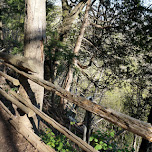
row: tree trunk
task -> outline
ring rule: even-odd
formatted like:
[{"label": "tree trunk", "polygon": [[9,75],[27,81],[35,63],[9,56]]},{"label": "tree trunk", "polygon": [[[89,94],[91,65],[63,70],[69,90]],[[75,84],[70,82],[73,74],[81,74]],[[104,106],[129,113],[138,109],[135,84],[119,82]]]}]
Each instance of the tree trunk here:
[{"label": "tree trunk", "polygon": [[[72,9],[68,4],[67,0],[62,0],[62,23],[58,30],[59,36],[58,34],[57,40],[63,42],[66,40],[68,33],[70,30],[72,26],[72,25],[84,7],[87,1],[88,0],[80,0],[80,2]],[[53,58],[50,62],[50,69],[51,79],[50,79],[53,84],[55,80],[56,71],[56,68],[57,62],[55,57],[57,53],[60,50],[57,47],[51,50],[52,52]],[[61,111],[64,112],[62,111],[64,106],[64,101],[62,98],[60,102]],[[55,96],[53,92],[52,91],[52,95],[51,100],[54,106],[54,104]],[[72,76],[68,76],[73,79],[73,72],[69,72],[68,75],[71,74]],[[66,89],[67,87],[69,91],[69,87],[72,85],[67,85]],[[69,78],[66,78],[65,81],[66,83],[66,80]]]},{"label": "tree trunk", "polygon": [[90,144],[89,138],[90,138],[92,131],[91,127],[92,123],[92,113],[88,111],[87,110],[85,115],[84,122],[84,129],[83,140],[89,144]]},{"label": "tree trunk", "polygon": [[[152,142],[150,142],[147,140],[143,138],[141,144],[139,151],[140,152],[151,152],[152,150]],[[150,113],[148,117],[148,123],[151,123],[152,125],[152,106],[150,112]],[[151,150],[150,151],[150,149],[151,149]]]},{"label": "tree trunk", "polygon": [[[2,25],[2,18],[0,14],[0,50],[3,46],[3,38]],[[0,4],[0,8],[2,11],[2,7],[3,3],[1,0]]]},{"label": "tree trunk", "polygon": [[64,40],[67,36],[68,33],[72,25],[78,16],[80,12],[81,12],[87,1],[88,0],[80,0],[80,2],[75,6],[76,7],[72,9],[68,4],[67,0],[62,0],[62,13],[63,21],[61,27],[59,28],[60,38],[61,41],[65,41]]},{"label": "tree trunk", "polygon": [[[46,35],[45,36],[46,26],[46,1],[44,0],[25,0],[25,16],[24,31],[25,35],[24,40],[24,56],[30,59],[35,63],[35,67],[37,72],[30,72],[33,73],[31,74],[43,79],[44,77],[44,43],[43,45]],[[44,92],[44,88],[28,79],[27,80],[23,77],[21,77],[20,80],[25,90],[25,87],[29,97],[33,104],[35,104],[41,111],[42,109]]]},{"label": "tree trunk", "polygon": [[[74,52],[75,55],[78,55],[82,41],[84,34],[86,28],[88,23],[88,15],[90,14],[88,14],[90,7],[91,0],[88,0],[87,6],[86,9],[84,18],[83,23],[81,28],[80,33],[78,37],[77,41],[75,45]],[[64,85],[65,90],[68,91],[70,90],[71,85],[73,78],[73,74],[74,70],[70,65],[69,69]],[[65,105],[67,101],[68,100],[65,100],[61,99],[61,103],[63,104],[65,110]],[[75,65],[77,65],[77,61],[75,58],[73,61],[74,66]]]}]

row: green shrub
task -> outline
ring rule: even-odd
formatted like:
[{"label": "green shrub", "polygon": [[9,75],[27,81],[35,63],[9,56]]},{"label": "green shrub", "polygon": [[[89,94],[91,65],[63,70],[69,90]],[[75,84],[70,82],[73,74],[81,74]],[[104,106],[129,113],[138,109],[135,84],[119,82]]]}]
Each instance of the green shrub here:
[{"label": "green shrub", "polygon": [[90,140],[92,146],[97,150],[103,150],[108,151],[106,150],[113,152],[132,152],[135,150],[133,149],[130,150],[128,145],[124,146],[126,147],[120,148],[119,148],[115,139],[115,131],[111,130],[111,131],[102,132],[98,130],[99,131],[94,132],[90,138],[89,140]]},{"label": "green shrub", "polygon": [[56,150],[56,151],[61,152],[76,152],[77,150],[73,148],[73,147],[69,139],[67,139],[64,135],[60,134],[61,135],[55,135],[52,130],[48,128],[49,129],[45,129],[40,136],[45,143]]}]

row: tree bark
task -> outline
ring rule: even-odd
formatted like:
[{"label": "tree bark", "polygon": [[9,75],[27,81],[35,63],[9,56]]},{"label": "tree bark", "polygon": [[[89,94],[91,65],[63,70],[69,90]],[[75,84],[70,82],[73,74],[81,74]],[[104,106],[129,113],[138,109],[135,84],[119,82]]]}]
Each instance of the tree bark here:
[{"label": "tree bark", "polygon": [[3,37],[2,26],[2,22],[0,18],[0,50],[3,46]]},{"label": "tree bark", "polygon": [[90,138],[92,130],[91,131],[92,119],[92,113],[88,111],[87,110],[85,115],[84,122],[84,127],[83,140],[87,142],[89,145],[90,143],[89,138]]},{"label": "tree bark", "polygon": [[[3,42],[3,37],[2,24],[2,16],[0,14],[0,50],[2,48],[4,43]],[[2,10],[3,5],[3,1],[1,1],[0,4],[0,9]]]},{"label": "tree bark", "polygon": [[13,55],[5,53],[0,52],[0,59],[4,60],[6,63],[9,63],[13,65],[18,67],[19,68],[23,69],[25,71],[30,71],[34,73],[38,72],[36,66],[35,67],[35,62],[31,59],[17,55]]},{"label": "tree bark", "polygon": [[63,41],[64,39],[65,37],[66,39],[67,34],[69,31],[74,21],[75,21],[79,14],[81,12],[87,1],[88,0],[81,0],[72,10],[68,4],[67,0],[62,0],[62,13],[63,21],[61,27],[59,29],[60,36],[60,40]]},{"label": "tree bark", "polygon": [[[90,6],[91,0],[88,0],[86,9],[84,18],[83,23],[81,28],[80,33],[78,37],[77,41],[75,45],[74,51],[73,51],[75,55],[78,55],[80,48],[81,44],[84,34],[86,28],[88,23],[88,18]],[[72,65],[70,65],[69,70],[67,76],[65,80],[64,86],[63,88],[67,91],[71,90],[70,89],[73,78],[73,74],[74,70],[72,67]],[[61,102],[63,105],[65,110],[65,105],[67,101],[68,100],[65,100],[61,99],[62,102]],[[77,65],[77,61],[75,58],[73,61],[73,65]]]},{"label": "tree bark", "polygon": [[[36,72],[31,72],[31,74],[43,79],[44,77],[44,43],[46,36],[46,0],[25,0],[25,14],[24,33],[24,57],[25,57],[32,60],[34,63],[34,67],[35,65]],[[29,97],[33,104],[37,106],[41,111],[42,109],[44,93],[44,88],[28,79],[25,79],[25,77],[20,77],[20,82],[22,85],[23,86],[21,90],[25,89]],[[37,119],[35,119],[35,124],[37,128],[39,126],[38,123]],[[23,96],[25,95],[23,94],[22,94]],[[25,91],[20,91],[23,92]]]},{"label": "tree bark", "polygon": [[0,71],[0,76],[6,77],[5,78],[13,83],[13,85],[18,86],[20,85],[19,81],[16,79]]},{"label": "tree bark", "polygon": [[[46,1],[44,0],[25,0],[25,23],[24,30],[25,34],[24,43],[24,56],[35,61],[35,67],[37,71],[36,73],[31,73],[34,75],[38,77],[43,79],[44,77],[44,43],[43,45],[46,35],[45,36],[46,28]],[[42,110],[43,99],[44,93],[44,88],[39,85],[29,80],[28,80],[33,96],[31,96],[29,97],[33,99],[31,101],[35,100],[38,107]]]},{"label": "tree bark", "polygon": [[4,91],[1,89],[0,90],[0,94],[4,96],[6,99],[10,101],[23,111],[27,114],[28,114],[29,118],[30,117],[34,116],[35,113],[30,109],[28,108],[24,105],[14,98],[12,97]]}]

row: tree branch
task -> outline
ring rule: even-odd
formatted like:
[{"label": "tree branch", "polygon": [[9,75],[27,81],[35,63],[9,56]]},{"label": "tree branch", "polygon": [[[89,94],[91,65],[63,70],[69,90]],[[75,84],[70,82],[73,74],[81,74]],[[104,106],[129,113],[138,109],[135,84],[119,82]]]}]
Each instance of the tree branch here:
[{"label": "tree branch", "polygon": [[107,25],[108,26],[103,26],[93,23],[89,23],[92,25],[96,27],[97,28],[103,29],[110,28],[113,26]]}]

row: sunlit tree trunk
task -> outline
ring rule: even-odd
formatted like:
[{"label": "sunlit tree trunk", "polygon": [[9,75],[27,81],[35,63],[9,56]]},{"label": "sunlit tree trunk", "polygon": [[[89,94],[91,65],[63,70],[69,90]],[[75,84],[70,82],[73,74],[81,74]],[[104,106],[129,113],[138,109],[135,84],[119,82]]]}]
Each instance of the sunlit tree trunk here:
[{"label": "sunlit tree trunk", "polygon": [[[24,56],[32,60],[36,69],[36,73],[32,73],[32,75],[34,75],[38,77],[43,79],[44,77],[44,43],[46,35],[45,36],[46,28],[46,0],[25,0],[25,18],[24,31],[25,35],[24,40]],[[28,96],[34,105],[35,104],[41,111],[42,109],[44,92],[44,88],[28,79],[27,81],[25,78],[21,78],[21,80],[22,84],[28,95]]]}]

